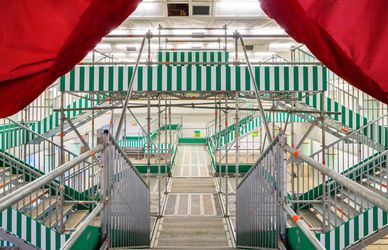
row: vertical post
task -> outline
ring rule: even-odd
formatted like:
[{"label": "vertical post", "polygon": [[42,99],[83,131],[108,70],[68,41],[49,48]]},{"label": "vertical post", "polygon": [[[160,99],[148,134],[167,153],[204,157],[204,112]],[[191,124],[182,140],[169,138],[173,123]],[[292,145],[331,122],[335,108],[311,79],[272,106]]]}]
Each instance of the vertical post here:
[{"label": "vertical post", "polygon": [[[64,230],[63,216],[64,194],[64,185],[65,177],[63,173],[60,177],[60,184],[58,188],[58,192],[57,207],[58,212],[57,216],[58,220],[58,228],[59,232],[63,232]],[[64,94],[65,93],[61,92],[60,111],[60,118],[61,116],[60,125],[60,165],[64,164],[65,162],[64,140],[64,124],[65,120],[64,109]]]},{"label": "vertical post", "polygon": [[[218,153],[218,165],[219,175],[220,193],[222,193],[222,171],[221,166],[222,162],[221,152],[222,136],[221,127],[222,129],[221,119],[222,115],[221,102],[221,95],[219,96],[218,107],[218,113],[219,111],[218,118],[218,128],[219,136],[217,137],[218,139],[218,147],[217,145]],[[225,129],[224,132],[225,134]]]},{"label": "vertical post", "polygon": [[[214,140],[215,144],[214,149],[215,150],[214,154],[215,160],[215,166],[214,172],[215,170],[215,175],[217,175],[217,168],[218,156],[217,152],[218,142],[218,117],[217,100],[217,95],[215,95],[215,111],[214,115],[215,119],[214,126]],[[218,176],[218,183],[220,179],[220,176]]]},{"label": "vertical post", "polygon": [[239,93],[240,92],[236,91],[235,102],[235,141],[236,141],[235,145],[236,149],[235,169],[235,173],[236,187],[238,186],[239,172]]},{"label": "vertical post", "polygon": [[101,236],[102,241],[108,240],[109,230],[109,209],[110,211],[109,204],[109,198],[110,194],[109,189],[109,183],[110,179],[108,174],[109,168],[114,167],[110,164],[112,160],[110,152],[112,149],[110,144],[109,139],[108,131],[104,131],[98,130],[99,134],[97,135],[105,146],[104,150],[102,151],[101,180],[100,187],[101,185],[100,192],[101,200],[104,205],[104,209],[101,216],[101,230],[102,238]]},{"label": "vertical post", "polygon": [[[168,162],[167,158],[168,158],[166,147],[164,150],[165,169],[166,176],[165,183],[165,193],[167,193],[168,176],[169,176]],[[164,95],[165,101],[164,118],[164,126],[166,129],[167,123],[167,94]],[[164,145],[167,145],[167,131],[165,131]],[[161,131],[158,132],[161,133]]]},{"label": "vertical post", "polygon": [[228,188],[229,177],[228,170],[228,142],[229,142],[228,138],[229,134],[228,127],[228,112],[227,108],[228,102],[228,96],[226,93],[225,102],[225,154],[226,152],[225,159],[225,216],[228,216],[228,193],[229,195]]},{"label": "vertical post", "polygon": [[[158,135],[158,175],[157,180],[158,178],[158,217],[162,216],[161,215],[161,175],[161,147],[160,132]],[[160,99],[160,95],[158,93],[158,131],[160,131],[161,125],[160,119],[161,119]]]},{"label": "vertical post", "polygon": [[173,156],[173,152],[172,151],[173,147],[172,136],[172,129],[171,124],[172,126],[171,107],[172,98],[170,94],[169,99],[169,145],[168,143],[169,147],[170,157],[169,156],[170,162]]},{"label": "vertical post", "polygon": [[150,185],[150,174],[151,156],[151,138],[150,133],[151,119],[150,115],[151,117],[150,111],[151,113],[150,96],[150,92],[147,92],[147,184]]},{"label": "vertical post", "polygon": [[[322,128],[321,126],[322,132],[322,164],[326,166],[326,160],[325,141],[325,130],[326,126],[325,121],[325,105],[326,107],[325,100],[325,94],[323,90],[321,93],[322,102],[321,111],[321,122]],[[327,211],[328,198],[327,193],[325,182],[326,181],[326,177],[323,173],[322,175],[322,190],[323,200],[322,198],[323,206],[323,216],[322,214],[323,220],[322,219],[323,227],[323,232],[327,231],[327,226],[330,225],[330,221],[327,221],[326,215],[330,216],[329,215]]]}]

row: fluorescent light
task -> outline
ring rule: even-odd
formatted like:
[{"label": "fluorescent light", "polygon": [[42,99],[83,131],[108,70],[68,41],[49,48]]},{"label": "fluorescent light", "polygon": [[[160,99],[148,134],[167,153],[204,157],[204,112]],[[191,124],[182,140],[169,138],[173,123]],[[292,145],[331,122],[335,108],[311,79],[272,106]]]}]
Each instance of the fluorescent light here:
[{"label": "fluorescent light", "polygon": [[287,51],[291,49],[291,47],[296,45],[295,43],[291,42],[279,43],[281,42],[272,42],[271,44],[270,42],[268,49],[270,50],[283,51]]},{"label": "fluorescent light", "polygon": [[286,35],[286,33],[282,28],[278,27],[274,28],[264,28],[255,30],[251,30],[247,33],[258,35]]},{"label": "fluorescent light", "polygon": [[272,52],[254,52],[253,54],[255,58],[267,58],[271,57],[276,53]]}]

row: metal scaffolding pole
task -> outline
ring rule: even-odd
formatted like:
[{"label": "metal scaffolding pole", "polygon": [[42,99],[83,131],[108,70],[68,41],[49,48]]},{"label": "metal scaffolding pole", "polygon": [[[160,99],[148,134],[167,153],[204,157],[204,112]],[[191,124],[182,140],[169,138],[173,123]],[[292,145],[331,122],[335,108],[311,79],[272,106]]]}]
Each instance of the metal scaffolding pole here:
[{"label": "metal scaffolding pole", "polygon": [[[226,153],[225,160],[225,216],[227,216],[229,215],[228,210],[228,199],[229,192],[228,190],[229,178],[228,167],[229,169],[228,162],[228,146],[227,148],[228,142],[228,132],[229,134],[228,127],[228,114],[226,109],[225,112],[225,153]],[[225,102],[225,106],[227,106],[228,99],[228,95],[226,94]]]},{"label": "metal scaffolding pole", "polygon": [[[63,214],[64,198],[64,186],[65,178],[64,174],[60,174],[60,181],[61,185],[59,185],[58,190],[58,194],[57,211],[57,215],[59,219],[58,222],[58,228],[59,232],[64,232]],[[61,96],[61,102],[60,100],[61,109],[60,116],[61,114],[60,131],[60,165],[61,165],[65,164],[65,160],[64,141],[64,131],[65,115],[63,110],[64,108],[64,94],[62,91]]]},{"label": "metal scaffolding pole", "polygon": [[236,108],[235,113],[235,145],[236,156],[235,163],[235,173],[236,187],[238,186],[239,172],[239,133],[240,135],[239,128],[239,101],[238,103],[239,97],[239,92],[236,91],[235,104]]},{"label": "metal scaffolding pole", "polygon": [[147,184],[150,185],[150,178],[151,152],[151,139],[150,135],[151,117],[151,107],[150,103],[151,101],[150,92],[147,92],[147,132]]},{"label": "metal scaffolding pole", "polygon": [[[160,148],[161,143],[160,136],[160,132],[158,135],[158,175],[157,179],[158,183],[158,217],[161,217],[161,146]],[[160,99],[160,95],[158,95],[158,105],[158,131],[160,131],[161,125],[161,116]]]},{"label": "metal scaffolding pole", "polygon": [[169,159],[172,159],[173,154],[172,149],[173,148],[172,145],[173,145],[172,138],[172,130],[171,125],[172,119],[171,114],[172,116],[171,110],[171,106],[172,98],[173,97],[169,96],[169,104],[168,108],[169,112],[169,147],[172,147],[170,148],[169,149]]},{"label": "metal scaffolding pole", "polygon": [[[218,164],[220,180],[220,193],[222,193],[222,180],[221,175],[222,177],[221,165],[222,161],[221,163],[222,156],[221,158],[221,146],[220,148],[222,137],[221,129],[222,127],[221,121],[222,115],[222,111],[223,110],[219,109],[218,119],[218,126],[219,136],[217,137],[218,139],[218,143],[217,147],[218,151]],[[221,95],[219,95],[219,99],[218,106],[221,107]]]},{"label": "metal scaffolding pole", "polygon": [[241,44],[243,49],[246,61],[248,65],[248,69],[254,86],[255,92],[256,95],[259,108],[259,113],[263,122],[269,143],[271,143],[273,139],[265,116],[264,110],[260,96],[260,94],[257,86],[255,77],[249,60],[245,46],[244,40],[240,34],[236,34],[240,39]]},{"label": "metal scaffolding pole", "polygon": [[143,37],[140,48],[136,63],[134,69],[130,82],[126,96],[123,109],[121,113],[120,119],[118,123],[117,130],[115,138],[117,141],[119,138],[120,132],[124,118],[126,112],[126,108],[128,104],[130,97],[132,94],[132,86],[136,75],[140,60],[141,56],[144,46],[146,38],[150,36],[150,33],[147,33],[146,36]]}]

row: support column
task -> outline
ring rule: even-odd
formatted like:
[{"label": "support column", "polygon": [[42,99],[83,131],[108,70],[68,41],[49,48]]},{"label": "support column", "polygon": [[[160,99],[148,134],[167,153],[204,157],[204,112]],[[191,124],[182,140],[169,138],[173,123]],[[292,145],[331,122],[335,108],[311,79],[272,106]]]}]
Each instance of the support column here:
[{"label": "support column", "polygon": [[[63,173],[60,177],[60,184],[58,188],[57,209],[58,212],[57,217],[59,221],[58,222],[58,231],[62,233],[63,231],[64,233],[63,213],[64,199],[64,187],[65,177]],[[64,94],[65,93],[61,92],[60,111],[60,118],[61,116],[60,123],[60,165],[63,165],[65,162],[64,139],[64,124],[65,120],[64,107]],[[52,166],[52,169],[54,169],[54,166]]]},{"label": "support column", "polygon": [[[160,132],[158,135],[158,158],[157,156],[158,162],[158,175],[157,179],[158,183],[158,217],[161,217],[161,151],[160,144],[161,146]],[[158,131],[160,131],[161,125],[161,119],[160,96],[158,93]]]},{"label": "support column", "polygon": [[[164,151],[165,169],[165,178],[166,176],[165,183],[165,193],[167,193],[167,188],[169,173],[170,175],[168,168],[168,161],[167,159],[168,157],[166,148]],[[165,99],[165,103],[164,116],[164,125],[166,128],[167,122],[167,94],[164,95]],[[165,140],[164,144],[167,145],[167,130],[165,133]],[[161,131],[158,132],[161,133]]]},{"label": "support column", "polygon": [[226,95],[225,100],[225,154],[226,152],[225,159],[225,216],[227,216],[229,215],[228,210],[228,193],[229,195],[228,188],[229,181],[228,164],[228,141],[229,143],[228,136],[228,115],[227,111],[228,99],[228,95]]},{"label": "support column", "polygon": [[[323,227],[322,229],[324,233],[325,231],[329,229],[330,221],[330,214],[328,211],[328,194],[330,194],[330,187],[325,185],[326,180],[326,176],[322,173],[322,194],[323,200],[322,198],[323,206],[323,216],[322,214],[323,219],[322,221]],[[325,126],[326,128],[325,119],[325,94],[323,90],[321,93],[322,104],[321,107],[321,114],[322,144],[322,163],[325,167],[326,164],[325,137]],[[328,188],[328,190],[325,189]]]},{"label": "support column", "polygon": [[150,115],[151,117],[150,111],[151,113],[150,96],[150,92],[147,92],[147,182],[149,187],[150,185],[150,176],[151,156],[151,138],[150,133],[151,119]]},{"label": "support column", "polygon": [[235,141],[236,141],[235,145],[236,151],[235,171],[236,189],[238,185],[239,173],[239,132],[239,92],[236,91],[235,102]]}]

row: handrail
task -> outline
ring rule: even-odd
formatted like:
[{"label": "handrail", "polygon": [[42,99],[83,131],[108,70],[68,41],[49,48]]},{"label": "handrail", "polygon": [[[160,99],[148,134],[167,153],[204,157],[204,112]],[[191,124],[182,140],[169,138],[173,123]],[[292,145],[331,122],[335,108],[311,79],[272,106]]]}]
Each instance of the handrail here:
[{"label": "handrail", "polygon": [[100,203],[99,203],[85,219],[81,224],[79,224],[75,231],[72,233],[70,237],[60,249],[63,250],[71,249],[71,248],[77,240],[80,237],[87,227],[92,221],[103,209],[105,205],[106,204]]},{"label": "handrail", "polygon": [[284,135],[284,133],[283,131],[279,133],[278,134],[266,148],[263,152],[259,157],[257,161],[253,164],[251,168],[245,175],[241,180],[238,186],[237,185],[237,189],[239,188],[254,170],[258,165],[270,151],[276,143],[278,143],[282,135]]},{"label": "handrail", "polygon": [[[58,144],[44,137],[38,133],[27,127],[10,118],[4,118],[10,121],[15,124],[15,125],[27,130],[31,133],[43,140],[58,147],[59,148],[61,148],[62,147]],[[63,150],[71,155],[76,157],[77,155],[70,151],[64,148],[63,149]]]},{"label": "handrail", "polygon": [[314,249],[318,249],[325,250],[325,247],[323,247],[319,240],[316,238],[308,228],[308,226],[301,220],[299,218],[295,213],[289,206],[290,205],[286,204],[282,206],[284,210],[291,218],[297,218],[299,219],[295,221],[295,223],[302,231],[307,238],[313,245],[316,248]]},{"label": "handrail", "polygon": [[388,199],[377,193],[361,185],[333,170],[329,168],[315,160],[293,148],[288,145],[284,145],[283,148],[286,151],[310,165],[315,169],[325,175],[330,177],[337,182],[345,187],[349,190],[356,193],[360,196],[366,200],[388,212]]},{"label": "handrail", "polygon": [[[371,121],[357,129],[358,130],[354,130],[345,136],[338,139],[330,144],[325,146],[326,147],[310,155],[310,157],[312,157],[320,153],[324,150],[338,143],[347,139],[355,134],[360,134],[364,136],[363,133],[358,132],[361,131],[366,128],[380,120],[385,118],[388,117],[388,114],[385,115],[380,117],[372,121]],[[380,145],[384,147],[386,145]]]},{"label": "handrail", "polygon": [[95,154],[101,152],[105,147],[104,145],[100,144],[92,149],[84,153],[72,160],[58,167],[46,174],[18,189],[1,198],[0,199],[0,212],[11,206],[15,203],[19,201],[27,196],[31,193],[39,189],[43,186],[46,185],[62,174],[69,170],[76,165],[84,161]]},{"label": "handrail", "polygon": [[136,168],[123,150],[119,145],[113,136],[109,133],[109,138],[112,143],[112,144],[118,151],[132,169],[148,189],[149,187],[147,183],[143,178],[139,172]]}]

